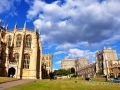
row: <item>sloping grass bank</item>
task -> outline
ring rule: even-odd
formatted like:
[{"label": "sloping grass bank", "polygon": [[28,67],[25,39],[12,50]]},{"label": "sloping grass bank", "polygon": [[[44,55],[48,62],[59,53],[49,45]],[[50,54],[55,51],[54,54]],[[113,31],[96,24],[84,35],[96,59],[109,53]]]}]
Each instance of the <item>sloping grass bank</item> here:
[{"label": "sloping grass bank", "polygon": [[48,80],[38,80],[35,82],[28,83],[23,85],[16,86],[8,89],[4,89],[7,90],[118,90],[120,87],[120,83],[103,82],[101,82],[101,79],[99,83],[99,79],[97,82],[96,80],[92,82],[87,81],[78,79],[79,80],[73,79],[66,79],[64,80],[50,80],[52,81]]}]

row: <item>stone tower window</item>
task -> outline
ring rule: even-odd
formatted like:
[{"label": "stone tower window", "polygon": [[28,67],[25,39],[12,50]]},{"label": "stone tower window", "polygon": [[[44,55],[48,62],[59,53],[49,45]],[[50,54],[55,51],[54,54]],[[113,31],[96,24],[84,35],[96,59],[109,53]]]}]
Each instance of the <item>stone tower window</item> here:
[{"label": "stone tower window", "polygon": [[26,39],[26,48],[31,48],[32,39],[31,36],[27,36]]},{"label": "stone tower window", "polygon": [[49,63],[49,67],[51,67],[50,62]]},{"label": "stone tower window", "polygon": [[24,61],[23,68],[25,69],[29,69],[30,59],[30,55],[26,54],[24,56]]},{"label": "stone tower window", "polygon": [[8,45],[9,47],[11,44],[12,39],[11,35],[8,35],[7,39]]},{"label": "stone tower window", "polygon": [[16,43],[16,47],[20,47],[21,45],[22,37],[23,36],[19,35],[17,37]]},{"label": "stone tower window", "polygon": [[19,54],[15,54],[14,57],[14,62],[18,62],[19,60]]}]

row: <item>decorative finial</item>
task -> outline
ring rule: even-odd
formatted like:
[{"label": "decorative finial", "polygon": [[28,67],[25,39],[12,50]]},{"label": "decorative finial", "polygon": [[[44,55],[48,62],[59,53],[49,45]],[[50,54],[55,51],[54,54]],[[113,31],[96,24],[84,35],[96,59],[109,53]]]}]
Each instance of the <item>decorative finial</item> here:
[{"label": "decorative finial", "polygon": [[106,49],[105,45],[104,48],[105,49]]},{"label": "decorative finial", "polygon": [[15,30],[17,27],[17,22],[14,27]]},{"label": "decorative finial", "polygon": [[8,29],[8,23],[6,26],[6,32]]},{"label": "decorative finial", "polygon": [[112,47],[108,46],[108,49],[112,49]]},{"label": "decorative finial", "polygon": [[26,20],[24,24],[24,30],[26,27]]},{"label": "decorative finial", "polygon": [[36,32],[36,30],[37,28],[35,24],[34,29],[35,34]]}]

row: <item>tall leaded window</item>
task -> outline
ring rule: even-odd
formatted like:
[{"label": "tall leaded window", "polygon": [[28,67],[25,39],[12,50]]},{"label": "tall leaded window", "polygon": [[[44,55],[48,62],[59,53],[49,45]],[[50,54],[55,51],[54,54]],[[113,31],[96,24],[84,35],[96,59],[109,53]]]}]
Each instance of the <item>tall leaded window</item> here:
[{"label": "tall leaded window", "polygon": [[18,62],[19,60],[19,54],[15,54],[14,57],[14,62]]},{"label": "tall leaded window", "polygon": [[27,36],[26,39],[26,48],[31,48],[32,39],[31,36]]},{"label": "tall leaded window", "polygon": [[23,36],[19,35],[17,37],[16,43],[16,47],[20,47],[21,45],[22,37]]},{"label": "tall leaded window", "polygon": [[25,69],[29,69],[30,59],[30,55],[26,54],[24,55],[24,59],[23,68]]},{"label": "tall leaded window", "polygon": [[11,44],[12,39],[11,35],[8,35],[7,39],[8,45],[9,47]]}]

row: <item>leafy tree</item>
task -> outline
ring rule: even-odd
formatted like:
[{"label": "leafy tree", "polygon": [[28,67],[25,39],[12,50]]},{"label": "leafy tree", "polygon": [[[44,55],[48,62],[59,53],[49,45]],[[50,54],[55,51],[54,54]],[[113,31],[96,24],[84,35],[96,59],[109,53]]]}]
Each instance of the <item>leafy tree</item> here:
[{"label": "leafy tree", "polygon": [[75,73],[75,68],[72,67],[71,69],[71,73]]},{"label": "leafy tree", "polygon": [[69,68],[68,70],[62,69],[58,69],[60,70],[56,70],[54,71],[54,75],[61,75],[65,76],[70,74],[71,72],[71,70]]}]

